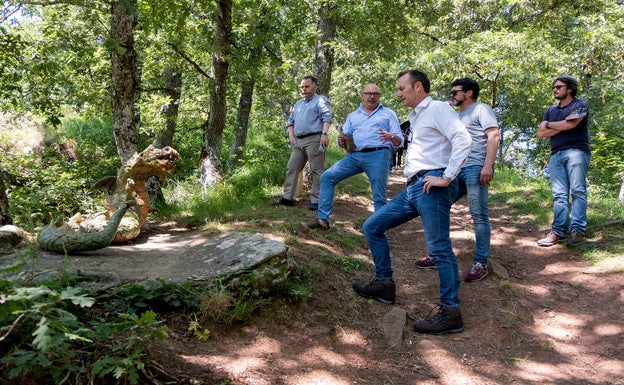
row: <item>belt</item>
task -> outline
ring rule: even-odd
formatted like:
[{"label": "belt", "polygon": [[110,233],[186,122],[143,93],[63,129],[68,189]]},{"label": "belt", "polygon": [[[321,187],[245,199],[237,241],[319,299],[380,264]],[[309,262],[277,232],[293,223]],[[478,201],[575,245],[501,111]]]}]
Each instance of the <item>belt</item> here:
[{"label": "belt", "polygon": [[381,146],[383,147],[365,148],[361,149],[363,150],[355,151],[358,152],[365,153],[372,152],[380,150],[385,150],[390,148],[386,146]]},{"label": "belt", "polygon": [[297,135],[296,137],[297,139],[301,139],[314,135],[319,135],[322,133],[320,132],[313,132],[315,133],[310,133],[301,135]]},{"label": "belt", "polygon": [[408,186],[418,179],[424,176],[428,173],[432,171],[440,171],[445,170],[441,168],[441,169],[421,170],[419,171],[413,176],[407,180],[407,184]]}]

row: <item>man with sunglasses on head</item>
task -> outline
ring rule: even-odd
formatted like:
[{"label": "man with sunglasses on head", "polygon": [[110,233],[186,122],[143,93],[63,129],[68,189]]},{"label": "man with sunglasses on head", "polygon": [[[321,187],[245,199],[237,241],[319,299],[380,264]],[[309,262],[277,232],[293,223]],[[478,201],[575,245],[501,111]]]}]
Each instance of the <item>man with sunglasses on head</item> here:
[{"label": "man with sunglasses on head", "polygon": [[551,155],[548,168],[553,199],[554,215],[550,233],[544,238],[537,241],[539,246],[548,247],[567,239],[568,244],[575,245],[583,241],[585,236],[587,221],[587,174],[591,155],[590,151],[588,133],[588,101],[576,98],[579,83],[571,76],[559,76],[552,84],[553,97],[559,101],[557,105],[550,107],[546,112],[537,132],[538,138],[550,138]]},{"label": "man with sunglasses on head", "polygon": [[[339,146],[348,150],[346,156],[334,164],[322,174],[317,217],[317,219],[307,227],[325,230],[330,229],[329,218],[333,204],[335,185],[345,179],[363,172],[367,175],[371,186],[374,207],[375,211],[387,203],[387,183],[393,148],[402,146],[403,138],[398,119],[394,111],[380,104],[380,90],[375,84],[369,84],[364,87],[362,94],[362,103],[355,111],[348,115],[342,130],[337,139]],[[355,147],[353,153],[347,145],[347,139],[352,138]]]},{"label": "man with sunglasses on head", "polygon": [[[494,163],[498,149],[500,135],[496,117],[492,109],[489,105],[477,101],[479,95],[480,87],[474,79],[468,78],[460,78],[452,82],[450,96],[452,105],[459,108],[459,115],[460,119],[472,137],[472,151],[457,177],[458,185],[458,192],[455,201],[466,195],[474,227],[475,234],[476,248],[471,269],[463,279],[467,282],[479,281],[487,276],[489,272],[487,266],[490,247],[491,228],[488,210],[488,189],[494,173]],[[435,261],[430,255],[423,259],[416,262],[417,268],[435,268]]]}]

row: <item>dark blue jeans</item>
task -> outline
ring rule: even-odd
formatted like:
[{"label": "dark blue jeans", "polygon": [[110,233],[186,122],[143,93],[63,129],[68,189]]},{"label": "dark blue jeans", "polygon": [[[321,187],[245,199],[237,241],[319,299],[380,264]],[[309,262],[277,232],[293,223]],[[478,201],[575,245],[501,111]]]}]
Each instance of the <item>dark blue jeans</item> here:
[{"label": "dark blue jeans", "polygon": [[363,228],[375,265],[377,279],[382,280],[391,279],[393,274],[389,246],[386,231],[402,224],[416,217],[420,216],[423,225],[428,253],[435,260],[440,282],[440,305],[448,307],[459,307],[459,297],[460,281],[456,257],[453,251],[450,236],[450,209],[457,192],[458,186],[456,180],[444,188],[433,188],[428,195],[423,192],[423,180],[426,175],[441,176],[444,171],[432,171],[410,184],[407,188],[399,194],[365,221]]}]

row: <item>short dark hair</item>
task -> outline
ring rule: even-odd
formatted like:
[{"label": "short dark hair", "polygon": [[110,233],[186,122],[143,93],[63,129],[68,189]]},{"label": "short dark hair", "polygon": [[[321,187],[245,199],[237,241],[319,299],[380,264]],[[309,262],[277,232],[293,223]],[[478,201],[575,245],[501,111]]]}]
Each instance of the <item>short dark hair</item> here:
[{"label": "short dark hair", "polygon": [[305,76],[301,79],[304,80],[309,80],[307,79],[311,80],[314,85],[318,85],[318,83],[317,79],[313,76]]},{"label": "short dark hair", "polygon": [[567,89],[570,90],[571,95],[573,98],[576,96],[578,89],[578,84],[576,79],[572,77],[567,75],[557,77],[552,84],[554,85],[555,82],[559,81],[565,83]]},{"label": "short dark hair", "polygon": [[421,82],[426,93],[430,93],[430,82],[427,76],[424,72],[414,69],[411,70],[403,71],[398,74],[397,79],[405,75],[405,74],[409,74],[410,81],[412,86],[417,82]]},{"label": "short dark hair", "polygon": [[475,79],[464,77],[466,78],[459,78],[454,81],[451,86],[452,87],[458,86],[462,86],[462,90],[465,92],[469,91],[473,91],[472,96],[473,100],[477,100],[479,94],[480,88],[478,83]]}]

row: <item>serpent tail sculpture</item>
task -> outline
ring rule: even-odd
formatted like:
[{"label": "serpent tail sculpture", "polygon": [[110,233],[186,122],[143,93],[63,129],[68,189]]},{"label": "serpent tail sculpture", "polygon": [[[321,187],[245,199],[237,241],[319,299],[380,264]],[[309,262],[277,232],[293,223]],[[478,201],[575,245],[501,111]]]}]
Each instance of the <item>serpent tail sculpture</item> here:
[{"label": "serpent tail sculpture", "polygon": [[66,223],[56,223],[52,222],[41,230],[38,236],[38,243],[44,249],[58,253],[68,254],[78,252],[97,250],[108,246],[114,238],[120,223],[129,206],[134,205],[134,201],[130,201],[125,203],[110,217],[105,226],[101,231],[93,232],[86,231],[79,227],[76,230]]},{"label": "serpent tail sculpture", "polygon": [[41,230],[38,237],[40,246],[44,249],[59,253],[66,253],[96,250],[107,246],[111,243],[120,242],[125,242],[135,239],[140,233],[151,207],[146,181],[151,176],[156,176],[161,183],[165,183],[165,173],[172,173],[174,169],[174,163],[179,157],[178,151],[168,146],[161,149],[151,145],[141,153],[135,153],[120,170],[117,176],[105,177],[98,181],[92,186],[91,190],[104,189],[106,193],[104,205],[105,211],[91,215],[84,216],[80,213],[75,214],[68,222],[52,223]]}]

